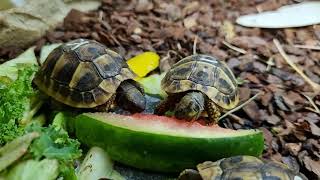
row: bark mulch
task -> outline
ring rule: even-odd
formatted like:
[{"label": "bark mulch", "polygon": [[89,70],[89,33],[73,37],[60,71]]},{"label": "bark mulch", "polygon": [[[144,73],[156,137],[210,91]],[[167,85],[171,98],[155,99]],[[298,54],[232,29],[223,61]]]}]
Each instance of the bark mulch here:
[{"label": "bark mulch", "polygon": [[[320,37],[320,25],[310,26],[302,28],[272,29],[246,28],[235,24],[235,19],[240,15],[276,9],[282,5],[296,3],[290,0],[220,1],[210,1],[156,0],[150,1],[146,0],[118,1],[104,0],[102,5],[98,10],[88,13],[72,10],[61,25],[36,42],[38,48],[47,43],[65,42],[77,38],[85,38],[94,39],[103,43],[128,58],[145,51],[155,51],[161,56],[160,71],[164,71],[181,58],[192,54],[193,40],[198,36],[197,52],[210,54],[216,56],[227,63],[241,83],[240,88],[240,97],[243,102],[258,92],[263,92],[260,96],[243,108],[221,121],[221,126],[234,129],[257,128],[263,131],[265,139],[265,150],[262,157],[285,163],[290,167],[298,169],[310,179],[319,179],[320,175],[320,111],[313,106],[320,107],[320,94],[315,94],[311,86],[288,65],[277,49],[272,40],[276,37],[281,43],[285,51],[289,56],[305,73],[314,82],[320,84],[320,51],[298,48],[293,45],[319,45]],[[14,49],[0,50],[0,58],[6,58],[14,56],[22,50]],[[235,50],[228,47],[230,44],[242,49]],[[311,97],[312,101],[305,97]]]}]

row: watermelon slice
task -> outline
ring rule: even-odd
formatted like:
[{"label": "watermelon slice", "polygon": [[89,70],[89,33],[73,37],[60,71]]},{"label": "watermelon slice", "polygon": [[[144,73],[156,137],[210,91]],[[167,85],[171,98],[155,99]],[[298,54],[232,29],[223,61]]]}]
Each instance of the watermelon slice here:
[{"label": "watermelon slice", "polygon": [[192,123],[163,116],[141,114],[137,114],[129,116],[109,113],[85,113],[78,116],[75,121],[76,133],[77,138],[83,143],[88,146],[99,146],[105,149],[113,160],[141,169],[162,172],[179,172],[184,169],[189,168],[194,168],[197,164],[207,160],[214,161],[226,157],[237,155],[245,155],[260,156],[263,150],[264,142],[262,132],[257,130],[235,130],[227,129],[216,126],[204,126],[197,122]]}]

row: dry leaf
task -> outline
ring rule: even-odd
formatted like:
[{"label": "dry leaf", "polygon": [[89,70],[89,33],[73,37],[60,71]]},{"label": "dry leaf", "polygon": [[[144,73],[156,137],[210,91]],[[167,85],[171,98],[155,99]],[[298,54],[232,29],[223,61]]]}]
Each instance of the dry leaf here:
[{"label": "dry leaf", "polygon": [[309,119],[306,120],[309,122],[311,131],[313,135],[320,136],[320,128],[313,122]]},{"label": "dry leaf", "polygon": [[243,109],[250,118],[251,119],[254,121],[258,121],[260,118],[259,108],[257,104],[253,101],[251,102],[247,105],[244,107],[243,108]]},{"label": "dry leaf", "polygon": [[185,27],[188,29],[197,25],[197,21],[198,15],[196,14],[194,14],[190,16],[185,18],[183,21]]},{"label": "dry leaf", "polygon": [[152,1],[146,0],[139,0],[135,8],[136,11],[139,12],[145,12],[150,10],[153,9],[154,5],[153,5]]},{"label": "dry leaf", "polygon": [[281,122],[281,119],[277,116],[273,114],[269,116],[269,115],[264,116],[263,119],[267,121],[269,123],[275,125]]},{"label": "dry leaf", "polygon": [[312,160],[309,156],[305,156],[303,160],[304,163],[307,169],[313,172],[319,176],[320,176],[320,161],[316,161]]},{"label": "dry leaf", "polygon": [[302,144],[300,143],[286,143],[285,146],[289,151],[291,154],[297,156],[300,151],[302,147]]},{"label": "dry leaf", "polygon": [[263,38],[256,36],[238,36],[236,37],[235,37],[231,40],[231,44],[235,45],[241,48],[248,49],[262,47],[260,46],[264,47],[267,46],[267,40],[266,42]]},{"label": "dry leaf", "polygon": [[176,5],[172,3],[168,4],[169,3],[161,3],[160,6],[163,10],[164,8],[164,12],[169,15],[168,16],[171,20],[175,20],[174,21],[179,19],[180,17],[181,19],[182,14],[181,9]]},{"label": "dry leaf", "polygon": [[227,42],[230,42],[231,39],[235,37],[235,34],[236,36],[234,29],[234,25],[229,21],[227,20],[223,22],[223,25],[222,25],[220,30],[224,35]]},{"label": "dry leaf", "polygon": [[182,11],[183,16],[185,16],[191,14],[196,11],[199,10],[200,6],[199,2],[197,1],[193,1],[195,2],[188,3],[184,9]]}]

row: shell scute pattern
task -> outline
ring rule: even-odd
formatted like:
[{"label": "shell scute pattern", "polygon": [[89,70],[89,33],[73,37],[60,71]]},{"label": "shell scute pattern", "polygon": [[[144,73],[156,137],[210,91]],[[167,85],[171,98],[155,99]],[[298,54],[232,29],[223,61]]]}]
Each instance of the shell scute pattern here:
[{"label": "shell scute pattern", "polygon": [[103,80],[103,78],[102,78],[96,73],[94,65],[92,63],[82,62],[78,67],[76,72],[73,74],[72,79],[69,85],[72,88],[82,92],[83,91],[89,91],[97,87]]},{"label": "shell scute pattern", "polygon": [[63,48],[65,52],[70,52],[75,53],[75,54],[80,61],[91,61],[102,55],[106,53],[105,49],[107,48],[105,46],[94,41],[82,39],[77,39],[79,40],[76,40],[66,43]]},{"label": "shell scute pattern", "polygon": [[62,54],[56,63],[56,64],[53,71],[50,77],[61,84],[63,84],[68,85],[72,79],[73,76],[80,62],[74,58],[74,54],[73,54],[69,52],[67,53]]},{"label": "shell scute pattern", "polygon": [[173,65],[173,66],[162,81],[162,88],[170,94],[183,92],[191,90],[197,90],[202,92],[208,96],[208,98],[223,108],[228,109],[232,109],[237,105],[239,101],[239,97],[237,89],[237,85],[236,80],[234,76],[231,71],[225,63],[211,56],[197,54],[185,58]]},{"label": "shell scute pattern", "polygon": [[52,51],[35,77],[34,82],[39,88],[39,89],[55,99],[56,100],[73,107],[82,108],[92,108],[104,104],[115,94],[118,87],[123,80],[132,79],[136,76],[128,67],[124,59],[117,53],[108,49],[103,45],[95,41],[82,39],[78,39],[62,45]]},{"label": "shell scute pattern", "polygon": [[54,69],[54,67],[56,63],[59,59],[63,53],[63,49],[61,46],[55,49],[48,55],[47,59],[42,66],[39,72],[43,73],[41,74],[47,74],[45,75],[51,76],[52,73]]},{"label": "shell scute pattern", "polygon": [[262,160],[258,158],[251,156],[234,156],[232,157],[226,158],[219,160],[215,162],[207,161],[203,163],[197,165],[197,170],[198,168],[200,174],[203,179],[219,179],[223,180],[232,179],[249,179],[282,180],[288,180],[295,179],[306,180],[307,178],[302,174],[298,172],[294,171],[290,169],[285,165],[267,160]]},{"label": "shell scute pattern", "polygon": [[99,72],[99,73],[104,79],[116,76],[117,75],[120,73],[122,66],[122,61],[120,61],[113,59],[114,58],[107,54],[105,54],[95,59],[93,62],[95,65],[95,66]]}]

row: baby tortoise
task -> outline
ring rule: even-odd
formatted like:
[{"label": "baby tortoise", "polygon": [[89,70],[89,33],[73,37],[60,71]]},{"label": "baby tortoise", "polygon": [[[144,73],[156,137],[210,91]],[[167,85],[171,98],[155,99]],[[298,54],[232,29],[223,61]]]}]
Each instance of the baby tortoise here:
[{"label": "baby tortoise", "polygon": [[187,169],[183,171],[180,175],[178,179],[181,180],[307,180],[307,178],[302,174],[296,171],[289,169],[286,165],[279,163],[274,162],[260,159],[252,156],[233,156],[235,157],[226,158],[219,160],[215,162],[207,161],[203,163],[197,165],[197,170]]},{"label": "baby tortoise", "polygon": [[174,108],[175,116],[179,119],[193,120],[198,119],[202,112],[206,110],[207,114],[208,114],[210,123],[217,121],[220,116],[220,112],[225,109],[227,110],[235,107],[239,101],[239,95],[235,76],[225,63],[216,59],[215,57],[199,54],[194,54],[183,59],[176,63],[166,74],[161,83],[161,87],[167,92],[168,96],[157,108],[156,113],[160,115],[163,114],[171,108]]},{"label": "baby tortoise", "polygon": [[92,40],[81,39],[77,39],[64,44],[58,47],[51,52],[35,77],[34,82],[38,87],[42,91],[57,101],[72,107],[79,108],[93,108],[98,111],[108,111],[115,100],[119,106],[132,112],[139,112],[145,109],[145,101],[143,88],[136,82],[132,79],[136,76],[129,68],[124,58],[115,52],[105,47],[104,45]]}]

